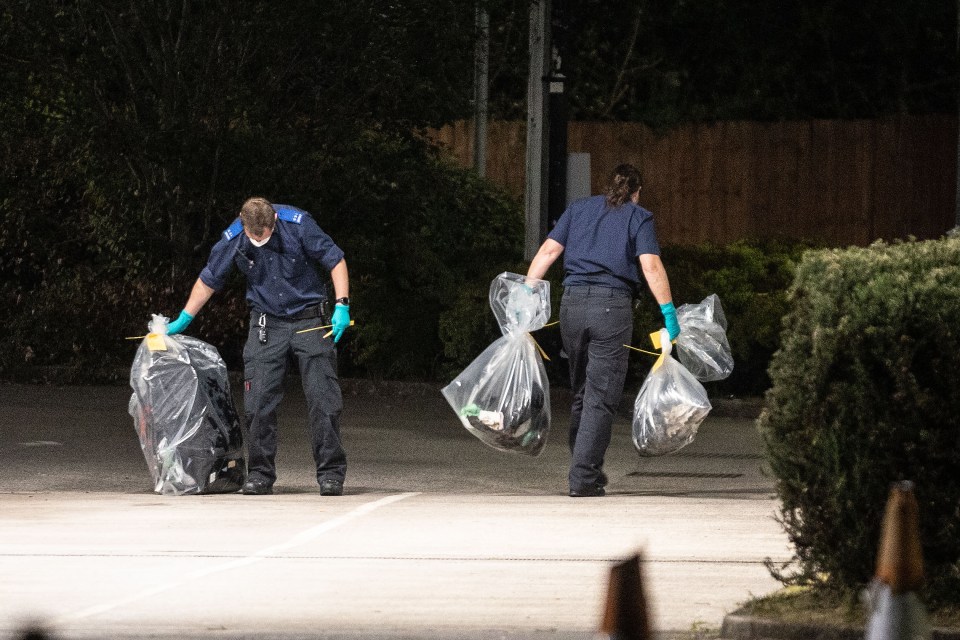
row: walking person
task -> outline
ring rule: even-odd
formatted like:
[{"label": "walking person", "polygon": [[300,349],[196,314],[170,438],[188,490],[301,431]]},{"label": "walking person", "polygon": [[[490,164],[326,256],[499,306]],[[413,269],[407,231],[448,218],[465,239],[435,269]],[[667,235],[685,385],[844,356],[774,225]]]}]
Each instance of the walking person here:
[{"label": "walking person", "polygon": [[527,277],[542,279],[555,260],[564,252],[564,273],[560,317],[562,345],[568,358],[573,400],[570,419],[569,442],[572,458],[569,473],[569,496],[574,497],[598,497],[604,495],[607,477],[603,470],[605,452],[611,440],[612,424],[622,395],[628,364],[628,350],[623,346],[631,343],[633,326],[632,299],[640,290],[639,265],[649,289],[660,306],[671,341],[680,333],[667,274],[662,262],[652,213],[638,205],[642,176],[634,166],[621,163],[613,172],[605,194],[577,200],[566,209],[529,265]]},{"label": "walking person", "polygon": [[[168,334],[182,333],[215,292],[222,289],[234,267],[247,277],[246,299],[251,311],[248,337],[243,350],[245,425],[248,447],[248,477],[241,490],[246,495],[271,495],[276,478],[277,409],[283,395],[283,383],[291,356],[298,364],[308,408],[308,423],[320,492],[324,496],[342,496],[347,459],[341,442],[340,423],[342,396],[337,375],[336,344],[350,324],[349,276],[343,252],[306,211],[288,205],[274,204],[257,196],[244,202],[238,217],[212,249],[207,264],[201,272],[179,317],[168,326]],[[337,300],[331,318],[324,280],[314,264],[329,272]],[[321,331],[301,331],[332,323],[332,341]]]}]

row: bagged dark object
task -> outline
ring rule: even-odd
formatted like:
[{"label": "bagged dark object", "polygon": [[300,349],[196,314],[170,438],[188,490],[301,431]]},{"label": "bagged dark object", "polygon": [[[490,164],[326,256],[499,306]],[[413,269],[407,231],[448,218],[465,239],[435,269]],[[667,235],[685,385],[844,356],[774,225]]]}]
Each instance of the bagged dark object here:
[{"label": "bagged dark object", "polygon": [[245,479],[245,461],[243,457],[243,441],[239,415],[233,402],[226,366],[215,347],[195,338],[181,335],[166,336],[166,318],[154,316],[150,332],[138,349],[131,369],[130,382],[133,392],[128,406],[157,494],[176,495],[235,492],[240,489]]},{"label": "bagged dark object", "polygon": [[550,315],[549,282],[531,279],[512,273],[502,273],[490,284],[490,304],[504,335],[492,343],[455,379],[441,391],[465,428],[486,444],[498,450],[537,456],[545,446],[550,425],[549,384],[541,356],[529,332],[543,327]]}]

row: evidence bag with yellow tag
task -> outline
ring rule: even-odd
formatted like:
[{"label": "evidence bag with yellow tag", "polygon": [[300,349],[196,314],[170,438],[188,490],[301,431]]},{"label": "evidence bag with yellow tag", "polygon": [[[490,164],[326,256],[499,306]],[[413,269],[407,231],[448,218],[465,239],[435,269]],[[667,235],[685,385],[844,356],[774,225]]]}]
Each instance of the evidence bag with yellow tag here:
[{"label": "evidence bag with yellow tag", "polygon": [[169,495],[234,492],[241,488],[246,475],[239,415],[234,405],[225,364],[216,348],[198,339],[183,335],[167,335],[167,318],[155,314],[150,324],[150,331],[138,347],[130,373],[130,384],[133,390],[128,406],[153,483],[154,492]]},{"label": "evidence bag with yellow tag", "polygon": [[712,408],[705,388],[683,365],[671,356],[672,345],[665,328],[650,335],[655,349],[661,349],[661,353],[648,374],[635,400],[632,425],[633,442],[638,452],[644,456],[658,456],[675,452],[692,442],[700,425]]}]

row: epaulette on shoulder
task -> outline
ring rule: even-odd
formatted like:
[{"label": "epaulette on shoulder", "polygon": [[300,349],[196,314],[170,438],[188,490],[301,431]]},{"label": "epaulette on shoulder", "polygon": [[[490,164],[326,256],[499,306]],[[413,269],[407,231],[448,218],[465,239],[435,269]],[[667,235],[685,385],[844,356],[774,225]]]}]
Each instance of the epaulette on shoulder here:
[{"label": "epaulette on shoulder", "polygon": [[286,222],[290,222],[301,225],[305,212],[295,207],[287,205],[274,205],[274,210],[276,211],[278,218]]},{"label": "epaulette on shoulder", "polygon": [[243,228],[242,222],[239,217],[222,233],[224,240],[230,240],[238,235],[242,232]]}]

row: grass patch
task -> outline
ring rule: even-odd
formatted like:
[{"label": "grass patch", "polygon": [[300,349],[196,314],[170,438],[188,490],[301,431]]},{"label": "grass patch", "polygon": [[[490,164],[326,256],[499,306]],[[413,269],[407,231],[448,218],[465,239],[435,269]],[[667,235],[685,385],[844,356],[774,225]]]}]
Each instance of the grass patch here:
[{"label": "grass patch", "polygon": [[744,604],[739,612],[758,617],[770,618],[790,623],[825,624],[836,626],[862,626],[865,621],[865,607],[860,601],[859,597],[853,594],[843,595],[817,592],[807,587],[788,587],[772,594],[751,600]]},{"label": "grass patch", "polygon": [[[748,601],[740,608],[739,613],[757,617],[774,619],[789,623],[827,625],[839,627],[861,627],[866,623],[867,606],[858,593],[837,594],[820,592],[807,587],[787,587],[775,593]],[[929,621],[932,627],[955,629],[960,629],[960,603],[941,607],[935,610],[928,609]]]}]

